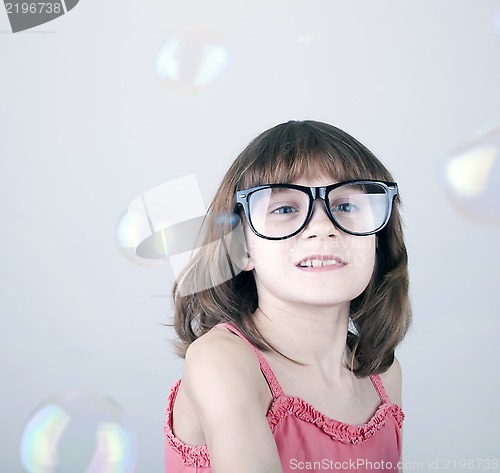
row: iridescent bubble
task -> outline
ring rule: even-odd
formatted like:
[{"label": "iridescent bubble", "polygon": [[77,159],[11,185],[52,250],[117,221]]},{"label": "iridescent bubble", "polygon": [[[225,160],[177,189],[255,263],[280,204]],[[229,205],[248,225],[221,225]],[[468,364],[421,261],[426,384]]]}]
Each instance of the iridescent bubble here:
[{"label": "iridescent bubble", "polygon": [[133,473],[136,461],[136,438],[129,421],[120,407],[114,400],[92,393],[76,390],[49,398],[32,416],[27,423],[22,435],[20,450],[21,463],[27,473],[59,473],[74,472],[97,473]]},{"label": "iridescent bubble", "polygon": [[[155,230],[150,224],[146,211],[148,208],[147,204],[143,209],[139,208],[137,199],[131,205],[128,210],[123,213],[118,221],[117,236],[119,247],[124,255],[131,261],[142,266],[153,267],[164,266],[166,262],[164,253],[162,253],[160,248],[158,252],[161,256],[155,258],[150,255],[148,256],[138,254],[137,249],[141,243],[152,235]],[[156,226],[166,225],[166,223],[159,222],[155,222]],[[168,213],[167,208],[163,212]],[[153,207],[150,204],[149,208]]]},{"label": "iridescent bubble", "polygon": [[145,192],[133,200],[119,221],[117,230],[119,247],[130,260],[142,265],[151,266],[164,265],[169,256],[195,248],[196,243],[205,212],[205,207],[198,182],[195,175],[191,175],[170,181]]},{"label": "iridescent bubble", "polygon": [[199,92],[202,88],[218,79],[226,68],[228,61],[228,52],[221,34],[215,30],[207,27],[190,27],[178,31],[171,35],[162,45],[158,53],[156,63],[156,70],[164,85],[177,93],[186,94],[194,94]]},{"label": "iridescent bubble", "polygon": [[482,134],[450,153],[443,164],[442,173],[445,187],[451,200],[464,216],[485,222],[494,223],[500,223],[500,127],[487,133]]},{"label": "iridescent bubble", "polygon": [[500,33],[500,8],[499,8],[496,13],[494,19],[494,26],[497,32]]},{"label": "iridescent bubble", "polygon": [[[205,209],[199,184],[194,174],[165,183],[145,192],[131,202],[127,211],[121,218],[118,227],[118,239],[120,247],[126,256],[136,263],[148,265],[168,262],[176,278],[200,249],[202,242],[206,242]],[[216,275],[207,267],[206,271],[198,269],[201,274],[190,283],[182,286],[181,295],[187,295],[216,286],[239,274],[246,265],[247,257],[242,219],[230,211],[214,216],[215,235],[225,235],[220,242],[216,236],[203,247],[209,260],[214,257],[220,258]]]}]

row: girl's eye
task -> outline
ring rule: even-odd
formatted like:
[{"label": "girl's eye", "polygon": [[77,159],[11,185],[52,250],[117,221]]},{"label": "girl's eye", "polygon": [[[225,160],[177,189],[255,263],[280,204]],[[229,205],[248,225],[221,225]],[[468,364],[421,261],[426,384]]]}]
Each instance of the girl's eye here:
[{"label": "girl's eye", "polygon": [[297,208],[296,210],[294,207],[286,205],[282,206],[281,206],[271,211],[272,214],[289,214],[297,212]]},{"label": "girl's eye", "polygon": [[338,204],[332,207],[332,211],[335,212],[349,213],[355,211],[356,207],[351,203],[347,202],[345,203]]}]

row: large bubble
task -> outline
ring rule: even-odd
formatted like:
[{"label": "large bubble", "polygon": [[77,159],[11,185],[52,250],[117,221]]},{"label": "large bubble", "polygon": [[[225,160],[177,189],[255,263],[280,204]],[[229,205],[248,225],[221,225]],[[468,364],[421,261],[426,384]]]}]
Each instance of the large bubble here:
[{"label": "large bubble", "polygon": [[21,463],[26,473],[133,473],[136,461],[136,438],[130,423],[119,405],[110,398],[83,391],[73,390],[53,397],[45,402],[32,416],[26,424],[21,440],[20,451]]},{"label": "large bubble", "polygon": [[205,207],[198,182],[195,175],[191,175],[170,181],[146,191],[132,201],[118,223],[118,243],[123,252],[130,260],[142,265],[153,266],[166,263],[169,256],[195,249],[205,211]]},{"label": "large bubble", "polygon": [[487,133],[483,133],[456,149],[447,156],[442,168],[442,174],[445,187],[452,202],[465,217],[488,223],[500,223],[500,128],[496,128]]},{"label": "large bubble", "polygon": [[220,32],[207,27],[189,27],[176,32],[164,41],[157,55],[156,72],[166,87],[180,94],[196,94],[204,87],[218,79],[226,68],[228,61],[228,51]]},{"label": "large bubble", "polygon": [[[215,236],[212,240],[206,238],[205,209],[199,184],[194,174],[162,184],[145,192],[133,200],[121,218],[118,225],[118,240],[120,248],[130,260],[143,265],[151,265],[168,263],[176,279],[200,248],[204,249],[209,259],[218,255],[222,258],[219,262],[217,275],[207,268],[205,272],[198,269],[199,277],[183,285],[181,289],[182,296],[213,287],[233,277],[240,272],[246,258],[246,253],[243,248],[244,237],[241,219],[231,212],[216,216],[213,226],[227,229],[224,237]],[[221,245],[223,254],[219,255]]]}]

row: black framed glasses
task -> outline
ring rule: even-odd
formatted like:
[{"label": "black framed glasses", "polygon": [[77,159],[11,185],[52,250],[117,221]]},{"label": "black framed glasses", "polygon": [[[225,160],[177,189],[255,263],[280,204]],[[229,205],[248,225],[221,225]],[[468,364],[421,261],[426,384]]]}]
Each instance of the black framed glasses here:
[{"label": "black framed glasses", "polygon": [[326,213],[333,224],[346,233],[359,236],[365,236],[377,233],[388,223],[391,214],[393,202],[398,193],[398,183],[372,180],[353,180],[320,187],[309,187],[292,184],[267,184],[235,192],[235,210],[242,207],[250,227],[257,236],[271,240],[279,240],[289,238],[299,233],[305,228],[312,216],[314,201],[319,198],[323,200]]}]

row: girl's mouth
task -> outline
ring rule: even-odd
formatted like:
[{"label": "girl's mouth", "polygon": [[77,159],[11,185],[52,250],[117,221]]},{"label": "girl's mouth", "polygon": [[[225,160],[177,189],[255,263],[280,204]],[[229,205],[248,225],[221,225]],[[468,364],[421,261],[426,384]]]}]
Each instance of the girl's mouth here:
[{"label": "girl's mouth", "polygon": [[315,269],[319,270],[323,269],[327,270],[341,268],[347,264],[340,257],[332,255],[313,255],[302,259],[297,263],[297,267],[304,269]]}]

